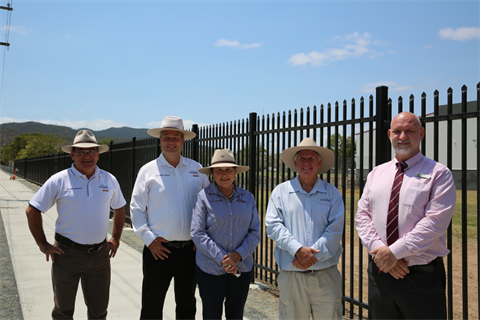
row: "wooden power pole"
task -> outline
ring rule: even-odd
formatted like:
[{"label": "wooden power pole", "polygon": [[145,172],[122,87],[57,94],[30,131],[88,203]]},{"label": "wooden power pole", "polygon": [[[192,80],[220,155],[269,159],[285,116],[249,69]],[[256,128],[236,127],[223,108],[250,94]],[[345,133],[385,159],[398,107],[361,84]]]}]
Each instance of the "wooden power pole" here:
[{"label": "wooden power pole", "polygon": [[[7,7],[1,6],[0,5],[0,9],[9,11],[13,11],[13,8],[11,8],[10,3],[7,3]],[[1,45],[9,47],[11,45],[7,42],[0,42],[0,46]]]}]

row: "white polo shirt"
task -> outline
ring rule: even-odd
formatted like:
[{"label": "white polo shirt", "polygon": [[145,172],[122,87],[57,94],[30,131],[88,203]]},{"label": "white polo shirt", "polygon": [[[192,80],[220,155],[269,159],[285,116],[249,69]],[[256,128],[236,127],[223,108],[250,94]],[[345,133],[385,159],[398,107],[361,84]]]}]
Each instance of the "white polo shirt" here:
[{"label": "white polo shirt", "polygon": [[42,212],[48,211],[52,206],[56,204],[58,215],[55,225],[55,232],[77,243],[84,244],[94,244],[102,242],[107,236],[109,229],[109,220],[110,208],[121,209],[126,203],[117,180],[113,175],[97,167],[90,180],[76,169],[73,163],[71,168],[59,172],[50,177],[30,201],[29,204]]},{"label": "white polo shirt", "polygon": [[191,240],[190,229],[193,209],[198,192],[210,184],[206,175],[199,173],[198,169],[202,167],[199,163],[187,158],[181,157],[177,168],[170,165],[162,153],[158,158],[146,164],[139,170],[133,191],[130,206],[130,212],[134,231],[144,242],[147,246],[158,237],[162,237],[170,241],[184,241]]}]

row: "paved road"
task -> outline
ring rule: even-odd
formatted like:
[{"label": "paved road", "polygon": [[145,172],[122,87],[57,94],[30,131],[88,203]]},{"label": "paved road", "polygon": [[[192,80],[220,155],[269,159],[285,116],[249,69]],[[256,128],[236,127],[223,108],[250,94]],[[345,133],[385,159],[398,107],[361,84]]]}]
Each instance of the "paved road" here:
[{"label": "paved road", "polygon": [[[51,312],[53,305],[53,294],[50,275],[51,263],[46,261],[45,256],[40,251],[29,231],[25,211],[29,201],[39,188],[29,184],[22,179],[9,180],[10,175],[0,170],[0,209],[3,222],[0,231],[0,241],[3,234],[7,241],[1,241],[2,267],[2,303],[0,318],[18,319],[22,317],[26,319],[51,319]],[[138,319],[141,305],[142,261],[141,253],[130,246],[122,242],[116,257],[112,259],[112,271],[111,292],[108,319]],[[43,215],[43,223],[45,232],[49,241],[53,242],[54,230],[54,222],[56,218],[56,208],[54,207]],[[174,301],[173,290],[169,290],[165,304],[164,319],[174,319]],[[87,318],[82,292],[78,290],[75,314],[76,318],[83,319]],[[197,318],[201,320],[201,302],[197,291]],[[15,292],[15,284],[18,291],[17,298]],[[10,252],[11,264],[7,257]],[[19,311],[18,301],[22,307]]]}]

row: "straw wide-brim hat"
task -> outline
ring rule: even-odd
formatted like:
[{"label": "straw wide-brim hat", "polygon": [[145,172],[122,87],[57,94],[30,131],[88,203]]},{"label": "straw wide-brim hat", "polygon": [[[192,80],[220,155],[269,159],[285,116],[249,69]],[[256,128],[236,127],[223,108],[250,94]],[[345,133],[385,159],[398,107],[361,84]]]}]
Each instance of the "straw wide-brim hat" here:
[{"label": "straw wide-brim hat", "polygon": [[231,150],[227,149],[216,149],[212,158],[212,162],[210,166],[198,169],[199,172],[208,175],[212,175],[212,169],[218,167],[236,167],[236,174],[240,174],[249,170],[249,166],[241,166],[236,164],[235,158]]},{"label": "straw wide-brim hat", "polygon": [[99,145],[93,133],[89,130],[80,130],[75,136],[73,144],[71,145],[61,147],[61,150],[65,152],[65,153],[69,153],[71,152],[73,148],[87,148],[98,147],[99,153],[103,153],[109,150],[109,146],[107,145]]},{"label": "straw wide-brim hat", "polygon": [[163,120],[160,128],[156,128],[147,130],[147,133],[152,136],[158,138],[160,137],[160,132],[163,131],[177,131],[183,133],[184,137],[185,140],[192,139],[196,137],[196,133],[186,130],[184,130],[183,120],[179,117],[173,116],[166,116]]},{"label": "straw wide-brim hat", "polygon": [[286,149],[282,152],[281,157],[283,162],[293,171],[298,172],[295,166],[294,157],[299,151],[308,150],[313,151],[317,153],[321,156],[323,160],[317,174],[321,174],[327,172],[333,166],[335,157],[333,152],[326,148],[318,146],[315,141],[311,138],[306,138],[302,140],[299,146],[294,147]]}]

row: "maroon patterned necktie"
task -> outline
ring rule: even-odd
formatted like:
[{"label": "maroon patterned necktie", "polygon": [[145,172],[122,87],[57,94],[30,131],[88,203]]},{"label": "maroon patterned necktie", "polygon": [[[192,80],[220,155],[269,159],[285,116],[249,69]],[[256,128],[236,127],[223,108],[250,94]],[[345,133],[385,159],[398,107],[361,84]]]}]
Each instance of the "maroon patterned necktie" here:
[{"label": "maroon patterned necktie", "polygon": [[388,211],[387,222],[387,242],[388,246],[392,245],[398,238],[398,215],[399,195],[403,180],[404,171],[408,164],[402,162],[397,164],[398,169],[397,170],[392,188]]}]

